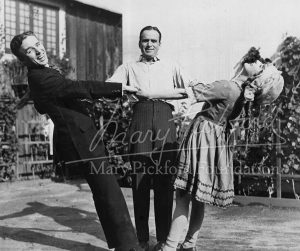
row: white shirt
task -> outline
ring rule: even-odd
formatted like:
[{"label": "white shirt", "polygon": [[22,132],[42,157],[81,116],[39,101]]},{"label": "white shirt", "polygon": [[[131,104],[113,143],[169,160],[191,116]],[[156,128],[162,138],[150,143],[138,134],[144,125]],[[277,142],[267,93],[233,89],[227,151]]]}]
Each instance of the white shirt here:
[{"label": "white shirt", "polygon": [[[128,85],[136,87],[149,94],[152,90],[158,90],[162,92],[167,91],[173,90],[176,88],[185,88],[191,80],[187,76],[179,65],[173,62],[157,59],[159,58],[154,58],[154,60],[150,62],[147,61],[142,57],[137,61],[123,64],[117,68],[112,77],[107,80],[109,82],[120,82],[124,85]],[[162,100],[167,102],[176,107],[178,104],[178,100]]]}]

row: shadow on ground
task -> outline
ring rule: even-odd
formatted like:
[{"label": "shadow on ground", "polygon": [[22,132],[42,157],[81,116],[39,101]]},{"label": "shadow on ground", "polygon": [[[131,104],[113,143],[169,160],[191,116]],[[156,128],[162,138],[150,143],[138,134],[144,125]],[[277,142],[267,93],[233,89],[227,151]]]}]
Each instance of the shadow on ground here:
[{"label": "shadow on ground", "polygon": [[[36,201],[27,203],[28,206],[21,211],[6,215],[0,216],[0,220],[4,220],[9,219],[27,216],[37,213],[51,218],[60,225],[70,228],[69,232],[84,233],[95,236],[95,237],[105,241],[105,237],[102,231],[100,231],[101,227],[96,213],[92,213],[87,211],[71,207],[50,206]],[[71,250],[81,248],[81,247],[86,250],[106,250],[89,244],[76,241],[67,240],[42,234],[34,231],[46,231],[38,228],[21,228],[0,226],[0,237],[14,239],[12,240],[41,244]]]},{"label": "shadow on ground", "polygon": [[44,234],[33,231],[34,230],[43,230],[41,229],[28,229],[12,227],[8,227],[0,226],[0,237],[4,239],[7,238],[17,241],[31,243],[35,243],[45,245],[50,247],[54,247],[69,250],[99,250],[97,251],[108,250],[98,247],[94,246],[90,244],[76,241],[68,240],[60,238],[54,237]]}]

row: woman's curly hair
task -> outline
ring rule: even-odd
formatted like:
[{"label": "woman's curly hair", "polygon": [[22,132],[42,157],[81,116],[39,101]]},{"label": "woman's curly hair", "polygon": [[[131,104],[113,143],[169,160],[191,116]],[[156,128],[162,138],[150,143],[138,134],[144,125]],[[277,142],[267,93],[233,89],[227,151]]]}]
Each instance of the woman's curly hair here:
[{"label": "woman's curly hair", "polygon": [[261,56],[259,51],[259,47],[257,50],[255,47],[251,47],[249,50],[240,60],[234,67],[235,71],[234,75],[233,79],[234,78],[239,75],[242,71],[245,63],[254,63],[258,60],[264,64],[266,63],[264,59]]},{"label": "woman's curly hair", "polygon": [[265,60],[260,56],[259,47],[257,50],[255,47],[251,47],[247,53],[243,58],[241,63],[243,64],[246,63],[253,63],[257,61],[258,60],[262,62],[263,63],[265,63]]}]

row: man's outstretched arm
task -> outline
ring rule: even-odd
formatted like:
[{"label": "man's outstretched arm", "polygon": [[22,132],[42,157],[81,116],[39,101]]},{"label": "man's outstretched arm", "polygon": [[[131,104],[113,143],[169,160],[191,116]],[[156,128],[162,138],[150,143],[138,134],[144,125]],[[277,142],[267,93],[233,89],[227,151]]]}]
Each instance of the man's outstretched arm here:
[{"label": "man's outstretched arm", "polygon": [[39,72],[34,72],[34,71],[29,74],[29,83],[31,88],[49,97],[58,98],[98,98],[105,97],[112,98],[121,97],[123,91],[135,92],[135,88],[123,87],[121,83],[108,83],[101,81],[76,81],[64,78],[61,74],[51,74],[51,72],[46,74],[42,74]]}]

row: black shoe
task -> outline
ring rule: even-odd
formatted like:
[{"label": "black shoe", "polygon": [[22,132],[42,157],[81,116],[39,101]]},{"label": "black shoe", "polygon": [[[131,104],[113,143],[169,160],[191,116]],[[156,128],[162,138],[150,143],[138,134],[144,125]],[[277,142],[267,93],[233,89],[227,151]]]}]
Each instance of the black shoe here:
[{"label": "black shoe", "polygon": [[164,242],[158,242],[154,247],[152,250],[153,251],[162,251],[162,249],[164,246],[165,245]]},{"label": "black shoe", "polygon": [[[130,248],[129,247],[128,251],[144,251],[144,249],[139,246],[138,247]],[[115,248],[114,251],[123,251],[126,249],[122,248]]]},{"label": "black shoe", "polygon": [[182,245],[183,244],[179,243],[176,249],[176,251],[182,251]]},{"label": "black shoe", "polygon": [[187,248],[183,248],[182,244],[181,247],[180,251],[197,251],[197,248],[195,247]]},{"label": "black shoe", "polygon": [[149,251],[149,243],[147,242],[139,242],[140,251],[141,250],[146,251]]},{"label": "black shoe", "polygon": [[[132,248],[128,250],[130,251],[143,251],[143,249],[139,247],[135,248]],[[115,249],[115,251],[116,251],[116,250]]]}]

